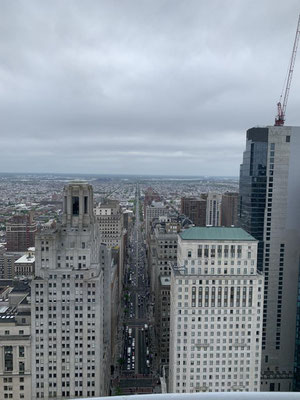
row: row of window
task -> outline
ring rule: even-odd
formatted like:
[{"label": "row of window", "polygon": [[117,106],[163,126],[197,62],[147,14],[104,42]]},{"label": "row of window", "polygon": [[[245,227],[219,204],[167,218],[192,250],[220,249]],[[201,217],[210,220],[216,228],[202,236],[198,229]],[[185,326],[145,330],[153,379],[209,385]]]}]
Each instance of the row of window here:
[{"label": "row of window", "polygon": [[[241,258],[242,256],[242,246],[240,245],[199,245],[197,251],[197,256],[194,258],[216,258],[214,257],[223,258],[236,258],[234,257]],[[188,259],[193,257],[193,251],[191,250],[187,250],[187,255]],[[248,246],[248,252],[247,254],[248,258],[251,258],[251,246]]]}]

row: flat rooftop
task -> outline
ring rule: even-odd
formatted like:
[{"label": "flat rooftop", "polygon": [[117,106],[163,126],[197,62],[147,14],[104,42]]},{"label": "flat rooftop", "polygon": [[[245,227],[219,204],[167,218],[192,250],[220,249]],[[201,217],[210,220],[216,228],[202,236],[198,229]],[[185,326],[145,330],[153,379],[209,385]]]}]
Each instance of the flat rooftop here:
[{"label": "flat rooftop", "polygon": [[179,233],[182,240],[214,240],[219,241],[217,240],[238,241],[256,241],[256,239],[241,228],[231,227],[191,227]]},{"label": "flat rooftop", "polygon": [[22,256],[17,260],[16,259],[15,263],[20,264],[31,264],[35,263],[35,256],[30,256],[26,254]]}]

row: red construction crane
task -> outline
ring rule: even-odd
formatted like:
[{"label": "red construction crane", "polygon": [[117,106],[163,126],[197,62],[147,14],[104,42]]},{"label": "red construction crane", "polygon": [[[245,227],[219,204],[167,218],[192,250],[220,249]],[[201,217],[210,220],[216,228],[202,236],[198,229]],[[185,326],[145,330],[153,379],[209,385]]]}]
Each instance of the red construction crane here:
[{"label": "red construction crane", "polygon": [[299,15],[297,27],[294,43],[292,54],[287,77],[285,88],[284,98],[283,103],[281,103],[283,92],[282,90],[282,93],[280,97],[280,101],[277,104],[278,113],[275,119],[275,126],[283,126],[285,121],[285,115],[288,98],[290,89],[293,72],[296,58],[298,44],[299,40],[300,32],[300,13]]}]

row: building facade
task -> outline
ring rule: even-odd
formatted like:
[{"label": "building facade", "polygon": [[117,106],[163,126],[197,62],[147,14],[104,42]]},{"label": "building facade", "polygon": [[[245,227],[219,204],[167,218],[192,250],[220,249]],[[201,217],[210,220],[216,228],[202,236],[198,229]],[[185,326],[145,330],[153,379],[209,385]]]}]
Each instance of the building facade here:
[{"label": "building facade", "polygon": [[221,210],[222,196],[221,194],[209,192],[207,196],[206,220],[206,225],[209,226],[221,226]]},{"label": "building facade", "polygon": [[160,217],[152,220],[152,226],[149,244],[149,271],[151,290],[155,295],[159,282],[159,276],[170,276],[171,272],[171,266],[170,262],[174,262],[177,257],[177,233],[179,230],[180,225],[177,221],[167,217]]},{"label": "building facade", "polygon": [[99,224],[101,235],[101,239],[103,243],[110,247],[120,246],[120,242],[122,237],[123,231],[123,213],[119,201],[115,200],[106,199],[104,202],[99,204],[95,209],[96,220]]},{"label": "building facade", "polygon": [[179,233],[177,266],[173,268],[171,276],[170,345],[169,380],[169,392],[182,393],[190,393],[208,391],[222,392],[227,391],[260,391],[262,309],[263,301],[263,277],[257,270],[257,241],[243,230],[238,228],[200,228],[194,227]]},{"label": "building facade", "polygon": [[125,259],[126,237],[127,239],[126,231],[124,228],[124,219],[123,212],[120,205],[119,201],[115,200],[106,199],[104,202],[99,204],[94,210],[99,227],[101,236],[102,243],[105,243],[109,249],[113,248],[118,251],[119,255],[118,260],[118,271],[119,293],[119,299],[121,300],[123,286],[124,264]]},{"label": "building facade", "polygon": [[35,243],[35,235],[37,231],[37,226],[33,218],[33,212],[29,212],[28,214],[18,215],[12,216],[6,224],[6,231],[7,251],[12,252],[21,252],[26,251],[30,247],[34,247]]},{"label": "building facade", "polygon": [[10,282],[6,280],[0,280],[0,399],[18,399],[31,400],[31,335],[30,312],[30,303],[28,302],[30,291],[30,287],[22,283]]},{"label": "building facade", "polygon": [[[300,161],[299,157],[300,145],[300,127],[279,127],[269,126],[264,128],[252,128],[247,131],[246,149],[244,153],[240,176],[239,223],[242,227],[259,241],[258,260],[258,266],[265,274],[263,332],[262,341],[262,390],[269,391],[287,391],[292,390],[294,367],[295,341],[297,306],[297,299],[300,247]],[[298,364],[296,375],[300,376],[300,369]]]},{"label": "building facade", "polygon": [[30,247],[24,255],[23,255],[15,261],[14,266],[14,275],[15,279],[30,278],[34,278],[35,274],[35,249],[34,247]]},{"label": "building facade", "polygon": [[108,395],[110,363],[110,261],[106,246],[101,244],[101,238],[93,211],[93,191],[91,185],[75,181],[64,188],[64,207],[62,224],[54,230],[46,230],[37,235],[36,244],[36,276],[32,283],[31,297],[32,305],[32,398],[57,399]]},{"label": "building facade", "polygon": [[207,198],[207,194],[202,194],[199,198],[191,197],[185,197],[181,198],[181,213],[188,217],[194,224],[196,226],[206,226],[206,218]]},{"label": "building facade", "polygon": [[14,279],[15,275],[16,275],[15,268],[15,263],[18,259],[24,255],[24,253],[22,252],[13,252],[3,251],[1,252],[0,253],[0,279]]},{"label": "building facade", "polygon": [[153,219],[162,216],[167,216],[169,213],[169,209],[161,202],[152,201],[151,205],[146,206],[145,222],[146,226],[146,235],[150,234],[151,230],[151,224]]},{"label": "building facade", "polygon": [[157,291],[155,312],[156,318],[156,329],[158,348],[158,352],[160,371],[163,366],[168,367],[169,363],[169,343],[170,321],[170,276],[160,276],[159,281],[159,286]]},{"label": "building facade", "polygon": [[237,226],[238,214],[238,202],[239,194],[236,192],[226,192],[222,195],[221,212],[221,222],[223,227]]}]

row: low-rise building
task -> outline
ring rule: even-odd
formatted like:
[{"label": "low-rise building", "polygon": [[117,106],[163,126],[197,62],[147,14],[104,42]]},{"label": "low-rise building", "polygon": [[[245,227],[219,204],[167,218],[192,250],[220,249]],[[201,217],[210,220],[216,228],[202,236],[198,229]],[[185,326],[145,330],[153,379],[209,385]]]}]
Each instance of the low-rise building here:
[{"label": "low-rise building", "polygon": [[24,255],[23,255],[15,261],[14,266],[14,276],[16,279],[25,277],[28,278],[33,278],[35,273],[35,249],[34,247],[30,247]]},{"label": "low-rise building", "polygon": [[0,399],[18,399],[31,400],[31,337],[30,314],[30,286],[24,283],[4,280],[0,280]]}]

